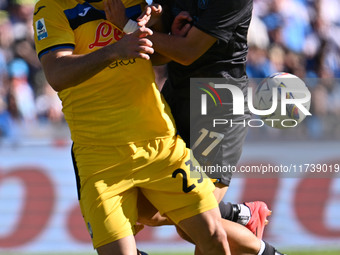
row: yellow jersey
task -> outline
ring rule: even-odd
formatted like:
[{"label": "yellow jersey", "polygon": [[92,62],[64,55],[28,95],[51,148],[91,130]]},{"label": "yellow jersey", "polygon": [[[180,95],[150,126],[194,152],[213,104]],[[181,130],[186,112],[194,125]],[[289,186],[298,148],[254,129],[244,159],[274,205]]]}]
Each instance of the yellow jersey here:
[{"label": "yellow jersey", "polygon": [[[63,105],[63,112],[70,129],[72,140],[76,143],[86,145],[119,145],[175,135],[175,129],[169,107],[162,98],[156,86],[151,61],[139,59],[114,61],[106,68],[88,80],[73,87],[63,90],[58,93]],[[35,6],[33,23],[35,34],[36,51],[39,57],[52,50],[63,48],[73,48],[75,54],[86,54],[116,42],[121,39],[124,33],[106,19],[102,1],[98,0],[83,1],[79,0],[39,0]],[[123,0],[128,17],[133,19],[139,15],[143,9],[144,1],[140,0]]]}]

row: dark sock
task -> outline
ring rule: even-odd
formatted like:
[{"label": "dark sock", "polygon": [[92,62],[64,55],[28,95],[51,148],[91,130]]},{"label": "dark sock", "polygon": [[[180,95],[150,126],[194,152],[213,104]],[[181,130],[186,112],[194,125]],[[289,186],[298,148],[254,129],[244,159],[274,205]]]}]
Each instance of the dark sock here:
[{"label": "dark sock", "polygon": [[267,242],[263,241],[265,244],[265,248],[262,254],[263,255],[275,255],[275,248],[269,244]]},{"label": "dark sock", "polygon": [[221,213],[222,218],[228,220],[235,222],[237,222],[239,213],[239,209],[237,205],[231,204],[230,202],[226,203],[225,204],[222,200],[219,204],[219,208]]},{"label": "dark sock", "polygon": [[279,252],[272,246],[271,245],[264,241],[265,245],[265,248],[262,254],[263,255],[283,255],[283,254]]}]

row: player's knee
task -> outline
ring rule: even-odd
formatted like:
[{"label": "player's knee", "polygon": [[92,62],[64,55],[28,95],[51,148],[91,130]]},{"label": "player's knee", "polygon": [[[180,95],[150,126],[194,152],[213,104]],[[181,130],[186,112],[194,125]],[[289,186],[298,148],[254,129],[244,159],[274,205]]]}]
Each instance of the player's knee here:
[{"label": "player's knee", "polygon": [[227,235],[220,223],[220,221],[216,220],[213,225],[210,226],[209,235],[206,239],[206,243],[205,247],[207,250],[202,254],[226,254],[226,250],[228,249]]},{"label": "player's knee", "polygon": [[198,247],[202,254],[215,254],[213,255],[222,254],[228,254],[229,247],[228,245],[226,232],[224,230],[221,223],[221,219],[218,208],[211,210],[182,221],[178,225],[185,231]]},{"label": "player's knee", "polygon": [[220,224],[219,223],[216,227],[214,234],[213,232],[213,237],[216,243],[222,245],[222,246],[227,243],[227,234]]},{"label": "player's knee", "polygon": [[191,243],[194,243],[190,237],[180,228],[176,226],[176,229],[178,234],[182,239],[187,241]]}]

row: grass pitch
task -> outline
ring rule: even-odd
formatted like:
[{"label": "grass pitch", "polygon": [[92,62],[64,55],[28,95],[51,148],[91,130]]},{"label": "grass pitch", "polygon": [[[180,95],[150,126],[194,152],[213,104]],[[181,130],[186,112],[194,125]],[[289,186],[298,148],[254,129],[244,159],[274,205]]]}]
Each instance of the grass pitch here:
[{"label": "grass pitch", "polygon": [[[328,251],[324,250],[316,251],[294,251],[282,250],[282,252],[284,252],[288,255],[340,255],[340,250],[336,250]],[[18,253],[2,253],[1,251],[1,255],[94,255],[98,254],[96,252],[86,253]],[[193,252],[179,253],[164,253],[150,252],[149,255],[193,255]]]},{"label": "grass pitch", "polygon": [[[281,251],[284,252],[288,255],[340,255],[340,250],[338,251]],[[193,255],[193,253],[174,253],[170,254],[162,253],[150,253],[150,255]]]}]

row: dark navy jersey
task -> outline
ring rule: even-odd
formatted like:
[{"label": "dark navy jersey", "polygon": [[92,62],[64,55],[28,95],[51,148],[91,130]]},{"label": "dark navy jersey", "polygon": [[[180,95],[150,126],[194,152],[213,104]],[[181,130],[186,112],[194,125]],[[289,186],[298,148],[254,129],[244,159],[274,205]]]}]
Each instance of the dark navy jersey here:
[{"label": "dark navy jersey", "polygon": [[169,14],[169,18],[166,22],[169,27],[176,15],[181,11],[188,11],[193,18],[193,25],[202,31],[216,38],[216,42],[209,50],[193,63],[187,67],[174,62],[168,63],[169,77],[169,81],[172,87],[176,89],[190,86],[190,78],[195,77],[202,77],[209,78],[214,77],[219,78],[228,77],[239,78],[245,75],[245,66],[248,49],[247,44],[247,34],[252,14],[253,0],[159,0],[159,1],[164,7],[165,11]]},{"label": "dark navy jersey", "polygon": [[[192,150],[195,157],[201,165],[236,165],[240,157],[243,143],[247,133],[247,128],[240,125],[231,127],[227,126],[212,127],[213,119],[226,119],[241,122],[250,118],[247,102],[247,94],[248,80],[245,67],[248,53],[247,34],[252,14],[253,0],[158,0],[164,9],[164,23],[166,28],[170,29],[173,19],[182,11],[188,11],[193,19],[192,25],[203,32],[216,38],[217,40],[210,49],[190,65],[186,66],[173,62],[168,63],[168,78],[163,88],[162,92],[171,109],[178,132]],[[189,78],[207,78],[212,81],[216,78],[223,78],[221,82],[235,85],[241,89],[245,98],[244,103],[245,115],[233,115],[233,96],[226,90],[218,93],[222,102],[221,105],[208,107],[209,115],[201,116],[201,99],[190,92],[191,88],[200,95],[199,87],[206,88],[204,83],[191,83]],[[227,172],[218,177],[224,185],[229,185],[231,173]],[[206,150],[216,139],[215,134],[221,139],[210,152],[206,154]],[[206,136],[202,139],[203,131],[207,132]],[[217,176],[209,176],[215,178]]]}]

